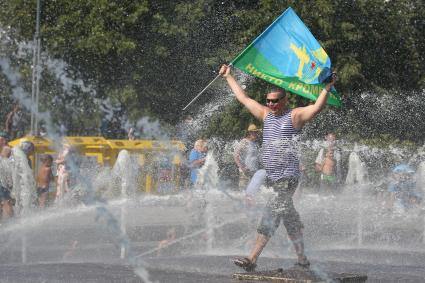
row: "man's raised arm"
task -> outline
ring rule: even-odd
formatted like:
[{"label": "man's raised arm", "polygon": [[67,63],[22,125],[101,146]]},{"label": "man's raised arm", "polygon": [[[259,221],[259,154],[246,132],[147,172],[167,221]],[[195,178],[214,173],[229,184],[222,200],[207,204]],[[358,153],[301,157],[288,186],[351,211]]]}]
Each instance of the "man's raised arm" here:
[{"label": "man's raised arm", "polygon": [[238,101],[242,104],[259,120],[263,121],[267,113],[267,108],[248,96],[235,79],[230,72],[230,66],[224,65],[220,68],[219,74],[225,78],[229,86],[232,90],[236,97]]},{"label": "man's raised arm", "polygon": [[325,88],[322,90],[314,104],[304,107],[295,108],[292,115],[293,123],[295,128],[299,129],[303,127],[305,123],[313,119],[316,115],[320,113],[325,106],[330,91],[336,80],[336,74],[332,74],[332,79],[330,83],[326,84]]}]

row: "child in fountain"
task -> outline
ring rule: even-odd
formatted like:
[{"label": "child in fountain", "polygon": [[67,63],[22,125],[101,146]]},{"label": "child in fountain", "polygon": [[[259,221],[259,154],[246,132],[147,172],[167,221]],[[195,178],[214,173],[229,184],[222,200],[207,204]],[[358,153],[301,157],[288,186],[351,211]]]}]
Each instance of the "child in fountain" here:
[{"label": "child in fountain", "polygon": [[315,162],[315,167],[316,171],[321,173],[320,178],[320,191],[323,193],[333,193],[337,192],[338,179],[340,171],[339,169],[341,157],[340,153],[336,145],[336,135],[333,133],[328,133],[326,136],[326,147],[321,149],[319,152]]},{"label": "child in fountain", "polygon": [[44,155],[40,158],[41,164],[40,168],[37,175],[37,192],[39,207],[44,208],[46,205],[48,199],[48,195],[50,183],[53,177],[52,171],[52,167],[53,159],[51,155],[45,154],[47,155]]}]

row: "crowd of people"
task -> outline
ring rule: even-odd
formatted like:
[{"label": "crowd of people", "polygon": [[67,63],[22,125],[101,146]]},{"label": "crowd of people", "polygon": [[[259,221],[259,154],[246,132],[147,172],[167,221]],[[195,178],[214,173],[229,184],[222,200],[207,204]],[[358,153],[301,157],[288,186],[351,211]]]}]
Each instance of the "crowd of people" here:
[{"label": "crowd of people", "polygon": [[[342,192],[344,183],[342,168],[342,153],[337,145],[335,133],[330,132],[326,134],[323,147],[318,150],[314,164],[304,164],[299,151],[300,145],[300,132],[304,125],[316,117],[324,107],[329,93],[335,82],[336,76],[332,74],[332,79],[327,83],[314,104],[308,106],[291,109],[288,106],[288,94],[285,90],[278,88],[269,90],[265,95],[265,106],[247,96],[244,90],[231,74],[229,66],[223,65],[220,71],[238,101],[257,119],[263,123],[263,129],[258,129],[255,124],[250,124],[245,135],[236,145],[233,156],[239,175],[238,189],[245,192],[248,199],[253,197],[263,185],[273,189],[276,194],[268,202],[258,225],[256,240],[252,250],[248,256],[238,257],[233,260],[236,265],[248,271],[254,270],[258,258],[282,221],[297,255],[296,267],[309,268],[310,263],[304,252],[303,235],[304,227],[300,217],[293,204],[293,197],[306,168],[311,165],[319,177],[319,184],[316,189],[317,194],[328,195],[336,195]],[[414,170],[406,165],[397,165],[392,171],[386,183],[385,196],[385,206],[394,211],[408,209],[422,201],[422,193],[415,188],[414,179]],[[199,144],[195,144],[195,148],[191,152],[189,165],[192,171],[191,182],[196,188],[196,175],[200,166],[205,163],[205,151],[200,149]],[[262,137],[261,148],[259,141]]]},{"label": "crowd of people", "polygon": [[[33,169],[35,162],[34,157],[35,145],[30,141],[24,140],[19,144],[19,148],[26,157],[26,161],[20,165],[25,167],[23,170],[30,174],[35,183],[36,188],[34,194],[36,196],[33,205],[42,208],[46,208],[51,191],[54,195],[52,200],[56,202],[60,201],[69,190],[70,183],[72,179],[70,175],[69,165],[70,155],[72,149],[69,145],[65,144],[56,159],[50,154],[45,154],[39,155],[39,160],[35,171]],[[17,158],[8,144],[9,138],[9,134],[0,130],[0,162],[1,166],[0,179],[0,215],[3,222],[14,216],[14,207],[16,202],[15,195],[13,188],[14,184],[12,167],[16,168],[12,162],[17,162]]]},{"label": "crowd of people", "polygon": [[[289,95],[284,89],[274,88],[266,92],[264,105],[250,98],[232,75],[229,66],[223,65],[219,73],[225,79],[236,98],[258,120],[263,124],[262,130],[253,123],[249,124],[245,135],[234,148],[233,159],[238,172],[238,190],[246,193],[247,199],[253,198],[263,185],[273,189],[275,193],[267,203],[256,231],[256,240],[250,255],[235,258],[233,263],[249,272],[256,268],[258,258],[282,222],[297,254],[296,267],[309,268],[310,263],[305,254],[303,235],[304,226],[293,202],[293,197],[304,172],[309,164],[304,164],[300,156],[299,147],[301,129],[321,112],[325,105],[330,91],[336,79],[335,74],[325,86],[314,104],[308,106],[289,109],[288,104]],[[70,145],[64,143],[62,149],[56,158],[48,154],[40,155],[35,174],[37,203],[40,208],[45,208],[49,201],[49,191],[55,191],[54,201],[60,201],[70,190],[72,179],[70,167],[70,157],[73,150]],[[324,145],[318,152],[313,166],[319,177],[318,194],[336,194],[340,192],[340,186],[343,180],[341,166],[342,154],[337,145],[335,133],[330,132],[325,137]],[[416,188],[413,176],[416,171],[404,163],[394,168],[385,192],[389,197],[385,203],[389,208],[404,212],[422,201],[423,196]],[[191,189],[199,188],[199,172],[207,161],[208,143],[205,139],[197,139],[187,157],[188,181],[187,187]],[[19,131],[22,120],[22,113],[17,105],[7,116],[5,128],[7,132],[0,132],[0,162],[14,159],[13,153],[8,143],[9,138],[17,138],[23,135]],[[13,217],[15,201],[10,180],[3,171],[0,180],[0,194],[1,216],[3,220]],[[34,145],[29,141],[21,143],[20,147],[27,157],[28,165],[32,173]],[[168,238],[160,245],[165,246],[176,238],[176,231],[170,231]],[[132,140],[139,138],[134,129],[130,129],[127,139]],[[160,175],[159,180],[170,184],[171,180],[167,174]],[[169,192],[170,188],[162,187],[163,192]],[[51,189],[53,183],[55,188]]]},{"label": "crowd of people", "polygon": [[[341,193],[349,187],[348,175],[352,174],[350,169],[359,170],[355,168],[347,169],[347,154],[343,157],[342,150],[338,144],[335,132],[329,132],[324,135],[324,140],[316,151],[315,159],[307,161],[301,157],[299,165],[300,179],[312,179],[308,185],[311,193],[327,196],[335,196]],[[417,173],[413,166],[401,163],[389,166],[387,174],[378,178],[378,184],[365,180],[354,180],[356,184],[367,183],[370,188],[368,192],[376,197],[377,201],[388,211],[405,211],[422,201],[422,191],[416,181]],[[238,180],[232,190],[244,192],[248,203],[253,202],[255,196],[263,186],[267,186],[267,174],[261,160],[262,152],[261,144],[262,132],[255,124],[249,124],[244,135],[235,145],[233,151],[233,166],[237,168]],[[187,156],[189,171],[187,177],[189,185],[184,188],[199,188],[198,179],[199,170],[204,165],[208,148],[206,139],[199,139],[194,143],[194,147]],[[302,186],[298,186],[297,192],[302,190]],[[314,176],[306,177],[307,173]],[[311,172],[306,173],[307,169]]]}]

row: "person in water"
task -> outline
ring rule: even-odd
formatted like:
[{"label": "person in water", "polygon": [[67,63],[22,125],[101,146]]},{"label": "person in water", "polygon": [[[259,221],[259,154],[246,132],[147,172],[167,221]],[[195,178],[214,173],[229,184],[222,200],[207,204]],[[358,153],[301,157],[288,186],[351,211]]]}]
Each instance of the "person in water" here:
[{"label": "person in water", "polygon": [[250,124],[247,130],[245,137],[241,139],[235,148],[234,155],[234,160],[238,168],[239,174],[239,191],[245,190],[250,180],[253,176],[260,166],[259,157],[259,147],[256,141],[259,139],[261,131],[257,128],[255,124]]},{"label": "person in water", "polygon": [[336,135],[331,132],[326,135],[325,142],[325,147],[321,148],[315,161],[315,167],[316,171],[321,173],[320,176],[320,192],[325,193],[329,193],[333,194],[337,192],[338,188],[338,184],[340,172],[341,155],[339,150],[336,145]]},{"label": "person in water", "polygon": [[37,176],[37,191],[39,207],[44,209],[48,200],[48,194],[51,180],[53,179],[52,168],[53,161],[53,157],[48,154],[46,154],[40,157],[41,164]]},{"label": "person in water", "polygon": [[336,79],[336,74],[332,75],[331,82],[327,83],[314,104],[308,106],[288,109],[288,93],[280,88],[269,91],[265,96],[265,106],[249,97],[231,74],[230,66],[223,65],[219,72],[226,80],[238,100],[242,104],[258,119],[263,122],[263,153],[262,158],[266,173],[268,185],[272,187],[277,194],[270,199],[267,204],[257,229],[256,241],[254,247],[249,256],[245,257],[237,257],[233,261],[236,265],[248,271],[254,270],[259,256],[282,221],[293,244],[297,255],[297,266],[307,268],[311,265],[304,252],[303,227],[300,217],[295,209],[292,197],[297,187],[300,174],[298,146],[300,133],[303,126],[321,112],[325,105],[330,91]]}]

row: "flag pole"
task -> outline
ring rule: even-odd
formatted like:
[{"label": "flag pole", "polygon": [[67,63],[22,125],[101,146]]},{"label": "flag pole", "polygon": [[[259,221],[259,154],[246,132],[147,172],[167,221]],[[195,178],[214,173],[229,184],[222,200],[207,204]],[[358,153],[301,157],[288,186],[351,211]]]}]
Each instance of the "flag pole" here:
[{"label": "flag pole", "polygon": [[[273,26],[275,22],[277,22],[283,15],[287,13],[287,11],[291,9],[292,8],[287,8],[289,9],[286,9],[284,13],[283,13],[277,18],[253,41],[234,59],[233,59],[229,65],[230,68],[233,64],[235,62],[253,45],[259,40],[259,38],[269,30],[271,26]],[[214,83],[220,76],[220,74],[212,80],[195,98],[190,101],[191,102],[182,109],[185,110],[199,97],[199,96],[203,94],[204,91],[210,87],[210,85]]]},{"label": "flag pole", "polygon": [[218,74],[202,91],[198,93],[196,97],[191,100],[183,109],[184,110],[186,110],[198,97],[202,95],[205,91],[206,90],[220,77],[221,77],[221,74]]}]

